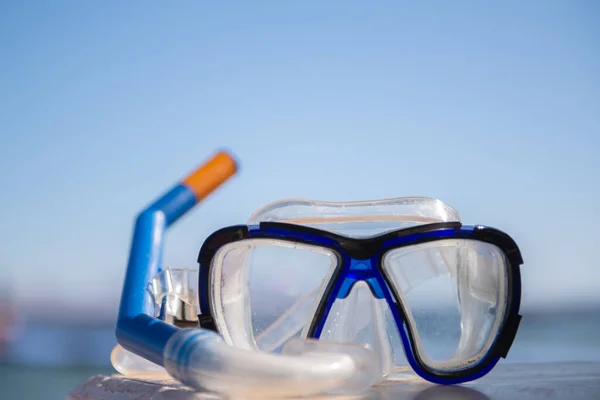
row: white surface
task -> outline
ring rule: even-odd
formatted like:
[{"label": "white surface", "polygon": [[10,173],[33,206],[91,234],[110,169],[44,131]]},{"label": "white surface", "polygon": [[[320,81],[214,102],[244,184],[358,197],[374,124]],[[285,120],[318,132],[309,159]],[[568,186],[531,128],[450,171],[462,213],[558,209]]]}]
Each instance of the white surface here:
[{"label": "white surface", "polygon": [[[406,399],[419,400],[452,399],[492,400],[535,399],[600,399],[600,363],[562,363],[560,364],[510,364],[500,365],[486,377],[472,383],[458,386],[441,386],[428,383],[415,377],[399,378],[394,381],[389,381],[358,396],[350,398],[358,400],[399,400]],[[195,392],[174,381],[143,380],[142,377],[134,379],[116,375],[108,377],[99,376],[93,377],[71,392],[67,400],[187,400],[220,399],[216,396]],[[318,396],[310,399],[334,399],[339,400],[350,397],[334,396]]]}]

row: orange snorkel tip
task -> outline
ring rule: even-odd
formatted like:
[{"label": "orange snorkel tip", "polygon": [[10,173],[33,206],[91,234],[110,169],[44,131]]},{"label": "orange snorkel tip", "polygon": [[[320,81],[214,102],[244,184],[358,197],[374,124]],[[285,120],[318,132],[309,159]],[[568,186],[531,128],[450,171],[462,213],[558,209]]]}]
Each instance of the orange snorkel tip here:
[{"label": "orange snorkel tip", "polygon": [[205,163],[182,180],[181,184],[185,186],[193,192],[198,202],[205,198],[236,173],[238,169],[238,164],[234,157],[227,151],[221,150]]}]

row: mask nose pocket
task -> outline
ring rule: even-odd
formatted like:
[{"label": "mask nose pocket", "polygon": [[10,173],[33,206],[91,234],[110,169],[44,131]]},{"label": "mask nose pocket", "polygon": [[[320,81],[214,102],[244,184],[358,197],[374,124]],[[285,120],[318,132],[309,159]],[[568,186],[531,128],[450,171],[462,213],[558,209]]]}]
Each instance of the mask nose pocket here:
[{"label": "mask nose pocket", "polygon": [[[385,299],[378,299],[374,297],[367,283],[362,280],[354,284],[347,297],[335,301],[330,310],[320,335],[320,339],[336,342],[352,342],[365,345],[376,353],[382,376],[387,376],[391,371],[394,361],[394,351],[392,340],[398,336],[397,329],[392,329],[396,332],[389,332],[391,327],[396,328],[389,320],[392,316],[387,303]],[[401,347],[395,351],[402,351]]]}]

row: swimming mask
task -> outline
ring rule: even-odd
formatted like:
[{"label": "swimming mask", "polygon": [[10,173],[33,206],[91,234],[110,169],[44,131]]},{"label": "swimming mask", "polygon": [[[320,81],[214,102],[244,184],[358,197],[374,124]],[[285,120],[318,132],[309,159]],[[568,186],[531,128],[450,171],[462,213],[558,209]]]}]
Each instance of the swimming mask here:
[{"label": "swimming mask", "polygon": [[407,363],[422,379],[441,384],[454,384],[474,380],[488,373],[508,352],[519,325],[521,255],[515,242],[506,234],[490,227],[462,225],[458,211],[436,199],[414,197],[373,201],[336,203],[302,200],[281,200],[254,212],[247,224],[222,228],[208,237],[199,251],[199,269],[162,269],[161,264],[163,233],[168,226],[235,172],[237,166],[229,154],[220,152],[212,160],[143,211],[138,217],[116,331],[119,345],[112,354],[113,365],[121,372],[168,373],[190,387],[230,395],[285,397],[326,393],[358,393],[394,374],[399,367]]}]

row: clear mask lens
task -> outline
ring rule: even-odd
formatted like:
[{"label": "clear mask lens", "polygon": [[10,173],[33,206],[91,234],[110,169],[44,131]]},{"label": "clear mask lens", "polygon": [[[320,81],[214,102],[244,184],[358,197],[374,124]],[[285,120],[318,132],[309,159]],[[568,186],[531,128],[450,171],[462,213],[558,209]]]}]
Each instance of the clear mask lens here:
[{"label": "clear mask lens", "polygon": [[384,255],[382,264],[395,292],[404,306],[410,329],[416,344],[416,351],[422,362],[432,370],[443,371],[464,369],[476,365],[486,354],[500,329],[507,303],[507,261],[503,253],[494,245],[472,240],[462,239],[437,241],[391,250]]},{"label": "clear mask lens", "polygon": [[337,254],[325,248],[278,240],[264,239],[253,239],[229,244],[220,249],[214,259],[211,276],[213,299],[212,303],[215,321],[222,330],[225,340],[241,348],[272,352],[279,351],[286,341],[294,337],[301,337],[309,327],[324,292],[338,264]]}]

